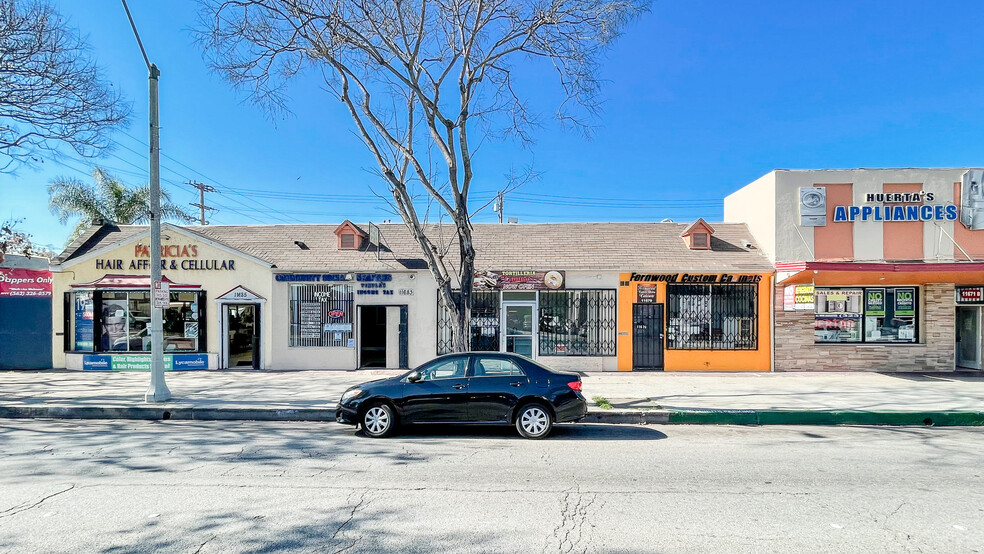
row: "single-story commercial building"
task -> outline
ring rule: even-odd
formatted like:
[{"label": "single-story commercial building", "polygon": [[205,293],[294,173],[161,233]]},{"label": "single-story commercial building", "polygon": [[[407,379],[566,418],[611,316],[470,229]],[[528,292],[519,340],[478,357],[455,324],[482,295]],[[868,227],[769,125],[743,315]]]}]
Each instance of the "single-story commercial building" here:
[{"label": "single-story commercial building", "polygon": [[[469,339],[472,349],[522,353],[558,369],[593,371],[666,370],[769,371],[771,362],[772,264],[744,224],[708,224],[700,220],[691,224],[644,223],[475,224],[474,243],[477,251],[473,316]],[[412,367],[451,349],[451,318],[439,304],[436,282],[403,224],[359,226],[347,221],[339,225],[162,226],[162,263],[171,303],[164,315],[165,368],[170,369],[256,368],[261,369]],[[150,271],[149,228],[105,222],[91,227],[50,263],[53,279],[53,366],[75,369],[147,369],[149,365]],[[436,243],[445,245],[454,263],[453,228],[431,225],[426,230]]]}]

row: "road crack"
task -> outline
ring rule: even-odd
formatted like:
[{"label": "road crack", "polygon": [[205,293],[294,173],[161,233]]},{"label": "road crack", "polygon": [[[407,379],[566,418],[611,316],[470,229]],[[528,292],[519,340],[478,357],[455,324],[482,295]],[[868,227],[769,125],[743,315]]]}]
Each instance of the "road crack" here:
[{"label": "road crack", "polygon": [[[361,511],[367,506],[369,502],[366,498],[368,494],[368,490],[362,490],[358,500],[352,508],[346,520],[338,525],[331,537],[330,542],[334,543],[342,533],[352,522],[355,518],[356,514]],[[362,535],[357,535],[350,544],[334,550],[334,554],[339,554],[352,548],[358,544],[362,539]],[[349,496],[347,501],[351,502],[356,492],[354,490]]]},{"label": "road crack", "polygon": [[33,504],[27,506],[23,503],[8,509],[0,513],[0,518],[9,517],[34,508],[40,505],[47,500],[54,497],[74,489],[77,486],[73,483],[67,488],[57,492],[53,493],[42,498]]}]

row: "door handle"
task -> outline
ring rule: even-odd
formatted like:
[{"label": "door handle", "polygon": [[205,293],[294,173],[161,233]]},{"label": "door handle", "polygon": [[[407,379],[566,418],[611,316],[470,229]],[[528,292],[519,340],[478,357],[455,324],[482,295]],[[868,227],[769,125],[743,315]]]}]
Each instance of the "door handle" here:
[{"label": "door handle", "polygon": [[513,383],[509,383],[509,385],[514,387],[518,387],[522,386],[522,382],[511,382]]},{"label": "door handle", "polygon": [[459,390],[466,388],[464,384],[454,384],[456,385],[452,385],[452,388]]}]

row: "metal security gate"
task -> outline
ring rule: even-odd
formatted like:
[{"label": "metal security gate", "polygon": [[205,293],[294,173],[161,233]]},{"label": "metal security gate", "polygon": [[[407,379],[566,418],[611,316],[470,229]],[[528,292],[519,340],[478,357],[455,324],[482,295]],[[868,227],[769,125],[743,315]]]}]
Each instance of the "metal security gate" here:
[{"label": "metal security gate", "polygon": [[633,370],[663,370],[664,366],[663,353],[663,304],[643,304],[635,303],[633,307]]}]

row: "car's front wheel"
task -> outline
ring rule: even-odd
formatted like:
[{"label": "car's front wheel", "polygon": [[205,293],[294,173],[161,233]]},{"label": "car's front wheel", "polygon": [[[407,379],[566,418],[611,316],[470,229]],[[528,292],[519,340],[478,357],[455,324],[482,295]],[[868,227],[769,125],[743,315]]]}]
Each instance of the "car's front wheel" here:
[{"label": "car's front wheel", "polygon": [[366,409],[361,419],[361,426],[364,433],[369,437],[378,438],[386,437],[392,433],[395,427],[395,416],[392,408],[387,403],[375,403]]},{"label": "car's front wheel", "polygon": [[524,437],[530,439],[541,439],[547,436],[550,432],[552,428],[552,419],[550,414],[546,408],[542,405],[537,403],[531,403],[523,406],[517,414],[516,425],[518,432]]}]

